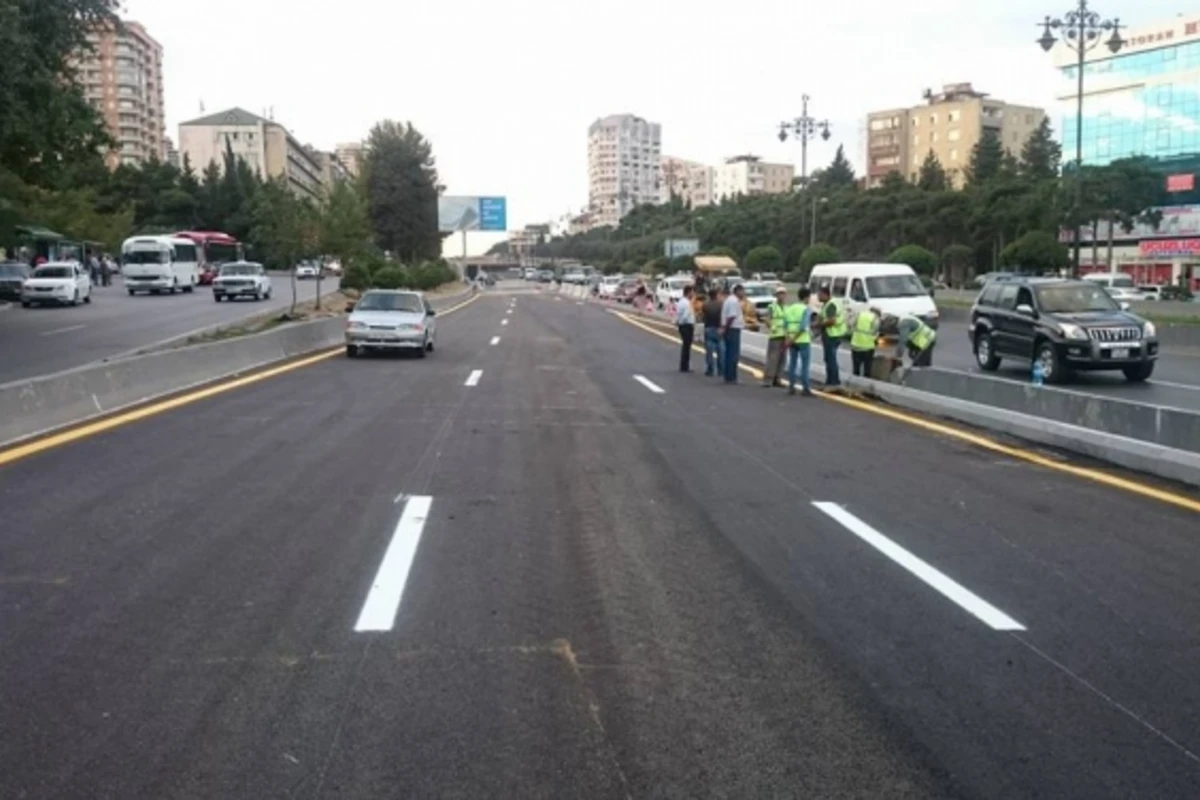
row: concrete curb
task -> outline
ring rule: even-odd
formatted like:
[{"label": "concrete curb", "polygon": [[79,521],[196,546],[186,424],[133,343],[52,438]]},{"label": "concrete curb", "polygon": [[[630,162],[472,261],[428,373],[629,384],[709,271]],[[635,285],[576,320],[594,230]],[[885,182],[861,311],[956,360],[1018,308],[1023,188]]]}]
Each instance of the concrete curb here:
[{"label": "concrete curb", "polygon": [[[959,422],[1108,462],[1126,468],[1200,488],[1200,453],[1034,415],[1009,407],[1003,407],[946,395],[920,388],[844,375],[842,381],[847,388],[891,405],[931,416]],[[1145,406],[1146,411],[1155,412],[1154,429],[1169,440],[1190,425],[1200,438],[1200,415],[1188,414],[1189,419],[1163,422],[1163,414],[1187,413]],[[761,334],[743,334],[742,359],[761,367],[765,362],[765,340]],[[1061,399],[1045,387],[1037,390],[1025,385],[991,379],[1015,388],[1013,394],[1037,391],[1045,402],[1053,403]],[[985,378],[964,373],[952,373],[967,383],[975,381],[974,389],[984,395],[994,390],[984,384]],[[1064,405],[1061,414],[1077,413],[1065,408],[1072,403],[1104,399],[1075,395],[1061,400]],[[826,376],[823,364],[813,363],[810,372],[813,382],[823,384]],[[921,370],[912,372],[910,378],[920,381],[939,370]],[[632,314],[662,321],[661,315],[636,311]],[[1125,406],[1143,405],[1119,401]],[[624,311],[629,307],[617,304],[617,308]]]},{"label": "concrete curb", "polygon": [[[344,345],[344,318],[332,317],[308,322],[285,325],[262,333],[89,365],[45,376],[0,384],[0,445],[9,445],[192,388],[268,367],[273,364]],[[471,293],[466,291],[434,299],[435,307],[444,307],[466,299]]]}]

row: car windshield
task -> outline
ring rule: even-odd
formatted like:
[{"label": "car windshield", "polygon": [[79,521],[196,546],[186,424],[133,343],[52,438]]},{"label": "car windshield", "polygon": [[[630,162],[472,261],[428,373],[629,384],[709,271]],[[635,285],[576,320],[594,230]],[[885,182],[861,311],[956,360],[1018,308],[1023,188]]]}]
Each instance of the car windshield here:
[{"label": "car windshield", "polygon": [[668,288],[672,290],[681,290],[685,287],[691,285],[692,281],[689,279],[672,279],[667,281],[666,281]]},{"label": "car windshield", "polygon": [[34,273],[34,277],[39,278],[70,278],[74,276],[74,271],[72,267],[54,266],[45,266],[37,269]]},{"label": "car windshield", "polygon": [[743,284],[744,292],[747,297],[769,297],[771,294],[769,287],[763,284],[757,284],[753,285],[749,284]]},{"label": "car windshield", "polygon": [[1133,279],[1128,276],[1115,276],[1110,279],[1112,288],[1127,288],[1131,289],[1135,287]]},{"label": "car windshield", "polygon": [[27,270],[23,265],[17,264],[0,264],[0,277],[23,277],[27,274]]},{"label": "car windshield", "polygon": [[421,299],[418,295],[405,293],[376,293],[368,292],[355,307],[355,310],[386,311],[391,311],[415,313],[424,313],[424,308]]},{"label": "car windshield", "polygon": [[123,262],[126,264],[141,265],[154,264],[165,264],[169,261],[167,252],[160,250],[133,250],[127,251],[123,254]]},{"label": "car windshield", "polygon": [[1101,287],[1086,283],[1073,283],[1060,285],[1039,287],[1035,289],[1040,310],[1049,313],[1071,313],[1118,310],[1119,307],[1108,293]]},{"label": "car windshield", "polygon": [[262,267],[258,265],[246,264],[238,265],[225,265],[221,267],[220,276],[250,276],[262,274]]},{"label": "car windshield", "polygon": [[868,294],[872,299],[910,297],[914,297],[929,294],[921,282],[913,275],[898,274],[900,275],[873,276],[865,279]]}]

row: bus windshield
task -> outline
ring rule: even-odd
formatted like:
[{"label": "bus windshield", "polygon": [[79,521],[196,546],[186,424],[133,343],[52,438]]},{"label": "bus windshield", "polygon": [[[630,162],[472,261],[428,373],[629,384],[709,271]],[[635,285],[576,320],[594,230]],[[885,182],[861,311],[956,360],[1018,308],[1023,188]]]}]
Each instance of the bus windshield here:
[{"label": "bus windshield", "polygon": [[169,263],[168,253],[163,250],[133,250],[125,251],[122,256],[124,264],[143,265],[152,265],[165,264]]}]

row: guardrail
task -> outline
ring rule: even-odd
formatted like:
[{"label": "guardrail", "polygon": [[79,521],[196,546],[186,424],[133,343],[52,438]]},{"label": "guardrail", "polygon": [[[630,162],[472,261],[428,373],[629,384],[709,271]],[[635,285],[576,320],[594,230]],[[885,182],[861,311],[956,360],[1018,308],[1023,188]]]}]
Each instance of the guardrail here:
[{"label": "guardrail", "polygon": [[[912,370],[901,385],[849,376],[844,368],[841,381],[848,389],[895,406],[980,427],[1109,462],[1119,466],[1200,487],[1200,413],[1090,395],[1045,386],[1037,387],[982,375],[929,368]],[[742,335],[742,359],[759,364],[765,363],[766,336],[748,331]],[[818,362],[813,364],[810,377],[817,383],[825,382],[824,366]],[[650,312],[641,314],[664,322],[663,314]],[[641,313],[623,304],[616,308]]]},{"label": "guardrail", "polygon": [[[7,445],[202,385],[260,369],[270,365],[343,345],[345,318],[338,316],[308,322],[289,324],[262,333],[123,358],[0,385],[0,445]],[[434,306],[445,306],[466,298],[470,291],[435,299]]]}]

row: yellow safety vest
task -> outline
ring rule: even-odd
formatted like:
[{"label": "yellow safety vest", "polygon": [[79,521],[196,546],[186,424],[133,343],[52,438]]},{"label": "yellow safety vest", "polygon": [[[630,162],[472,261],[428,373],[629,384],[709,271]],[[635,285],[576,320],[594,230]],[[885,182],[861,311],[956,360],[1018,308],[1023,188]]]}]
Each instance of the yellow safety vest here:
[{"label": "yellow safety vest", "polygon": [[913,348],[922,352],[928,349],[933,343],[936,337],[936,332],[922,320],[919,317],[911,316],[918,324],[917,330],[911,334],[908,341]]},{"label": "yellow safety vest", "polygon": [[811,309],[804,303],[797,302],[788,305],[785,309],[785,318],[787,335],[791,338],[793,343],[798,345],[811,343],[810,317]]},{"label": "yellow safety vest", "polygon": [[827,337],[835,339],[845,338],[847,330],[845,311],[841,301],[832,298],[822,306],[822,319],[824,320],[828,318],[829,309],[832,304],[835,310],[834,324],[826,328],[824,332]]},{"label": "yellow safety vest", "polygon": [[862,309],[856,318],[850,344],[853,350],[866,351],[875,349],[876,343],[876,337],[874,327],[877,319],[876,315],[867,309]]},{"label": "yellow safety vest", "polygon": [[769,338],[772,339],[784,338],[786,334],[786,312],[784,307],[777,302],[772,302],[768,309],[769,329]]}]

